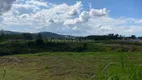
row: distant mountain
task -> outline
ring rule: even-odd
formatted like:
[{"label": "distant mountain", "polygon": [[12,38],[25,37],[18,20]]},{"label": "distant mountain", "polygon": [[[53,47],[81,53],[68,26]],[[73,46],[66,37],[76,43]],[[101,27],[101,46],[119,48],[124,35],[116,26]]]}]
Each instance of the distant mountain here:
[{"label": "distant mountain", "polygon": [[75,36],[67,35],[63,35],[50,32],[41,32],[37,34],[41,34],[43,38],[52,38],[65,39],[65,38],[70,39],[75,39]]},{"label": "distant mountain", "polygon": [[65,38],[65,36],[58,34],[50,32],[40,32],[36,34],[41,34],[43,38]]},{"label": "distant mountain", "polygon": [[[55,33],[49,32],[41,32],[37,33],[29,33],[34,37],[34,39],[37,34],[42,34],[40,35],[44,38],[52,38],[63,39],[67,38],[74,39],[76,37],[69,35],[63,35]],[[0,35],[3,34],[24,34],[24,32],[22,33],[23,32],[18,32],[10,31],[0,30]]]},{"label": "distant mountain", "polygon": [[20,34],[20,32],[9,31],[1,30],[0,29],[0,34]]}]

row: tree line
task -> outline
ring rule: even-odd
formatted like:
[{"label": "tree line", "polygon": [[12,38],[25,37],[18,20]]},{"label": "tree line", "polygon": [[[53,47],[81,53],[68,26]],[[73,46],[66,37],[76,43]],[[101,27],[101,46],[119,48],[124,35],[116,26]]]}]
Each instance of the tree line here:
[{"label": "tree line", "polygon": [[125,36],[117,34],[109,34],[107,35],[91,35],[84,37],[78,37],[78,39],[83,40],[122,40],[135,39],[142,39],[142,37],[137,37],[134,35],[129,36]]},{"label": "tree line", "polygon": [[[1,34],[0,37],[0,55],[9,55],[25,53],[30,54],[28,53],[45,52],[82,52],[87,51],[96,52],[119,51],[128,51],[132,50],[134,51],[138,51],[137,48],[133,47],[127,47],[111,46],[106,46],[99,44],[97,44],[96,40],[105,40],[100,42],[102,43],[112,43],[116,44],[116,43],[120,44],[123,42],[115,42],[110,40],[125,39],[137,39],[139,38],[134,35],[133,35],[129,37],[125,37],[117,34],[99,35],[94,35],[83,37],[76,37],[72,39],[72,38],[56,39],[54,38],[43,38],[41,34],[34,34],[28,33],[25,33],[21,34]],[[125,42],[122,44],[131,44]],[[142,45],[138,43],[137,45]],[[108,41],[110,42],[107,42]],[[89,43],[90,42],[92,43]]]}]

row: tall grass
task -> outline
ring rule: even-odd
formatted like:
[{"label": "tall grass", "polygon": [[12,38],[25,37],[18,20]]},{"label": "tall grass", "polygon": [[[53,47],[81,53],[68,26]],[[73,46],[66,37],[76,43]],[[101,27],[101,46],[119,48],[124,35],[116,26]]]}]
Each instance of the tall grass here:
[{"label": "tall grass", "polygon": [[4,65],[3,71],[3,75],[2,79],[5,80],[6,74],[6,69]]},{"label": "tall grass", "polygon": [[125,68],[124,63],[124,54],[122,53],[119,54],[120,59],[120,63],[122,68],[122,70],[124,70],[124,66]]},{"label": "tall grass", "polygon": [[95,80],[97,79],[98,80],[142,80],[142,67],[137,65],[133,65],[136,64],[131,62],[131,66],[130,64],[129,66],[127,62],[125,62],[125,58],[127,58],[127,56],[123,53],[121,53],[117,56],[119,57],[119,61],[117,62],[111,62],[109,63],[105,66],[104,67],[100,72],[99,71],[97,77],[95,76],[96,77],[92,80],[96,79]]}]

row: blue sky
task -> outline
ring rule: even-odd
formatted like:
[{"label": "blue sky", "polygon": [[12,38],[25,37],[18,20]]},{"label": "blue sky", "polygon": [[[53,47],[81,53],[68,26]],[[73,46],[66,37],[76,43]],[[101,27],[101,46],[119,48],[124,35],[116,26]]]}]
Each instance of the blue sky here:
[{"label": "blue sky", "polygon": [[141,6],[142,1],[140,0],[92,0],[92,4],[94,4],[93,7],[96,8],[103,8],[104,7],[109,9],[110,11],[111,9],[110,15],[113,17],[121,17],[122,16],[127,17],[142,18],[141,13],[142,15],[142,9],[141,11],[142,5]]},{"label": "blue sky", "polygon": [[0,13],[3,15],[0,15],[0,29],[16,31],[25,32],[36,32],[47,31],[61,34],[72,35],[80,36],[91,35],[99,35],[113,33],[124,35],[130,35],[134,34],[138,36],[141,36],[142,28],[142,4],[141,6],[142,1],[140,0],[0,0]]}]

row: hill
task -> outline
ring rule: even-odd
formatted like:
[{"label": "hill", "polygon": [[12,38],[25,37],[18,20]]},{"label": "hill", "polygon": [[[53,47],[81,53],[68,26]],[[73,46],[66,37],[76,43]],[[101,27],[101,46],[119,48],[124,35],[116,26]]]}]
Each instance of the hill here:
[{"label": "hill", "polygon": [[[25,34],[30,34],[35,39],[38,34],[41,34],[42,37],[43,37],[43,39],[47,39],[47,38],[54,38],[54,39],[66,39],[66,38],[75,38],[74,36],[71,36],[71,35],[61,35],[61,34],[53,33],[53,32],[24,33],[24,32],[14,32],[14,31],[6,31],[6,30],[2,30],[0,31],[0,35],[18,35],[20,38],[23,34],[25,35]],[[20,36],[19,35],[20,35]]]},{"label": "hill", "polygon": [[43,38],[60,38],[61,39],[66,37],[63,35],[58,34],[50,32],[40,32],[35,34],[41,34]]}]

